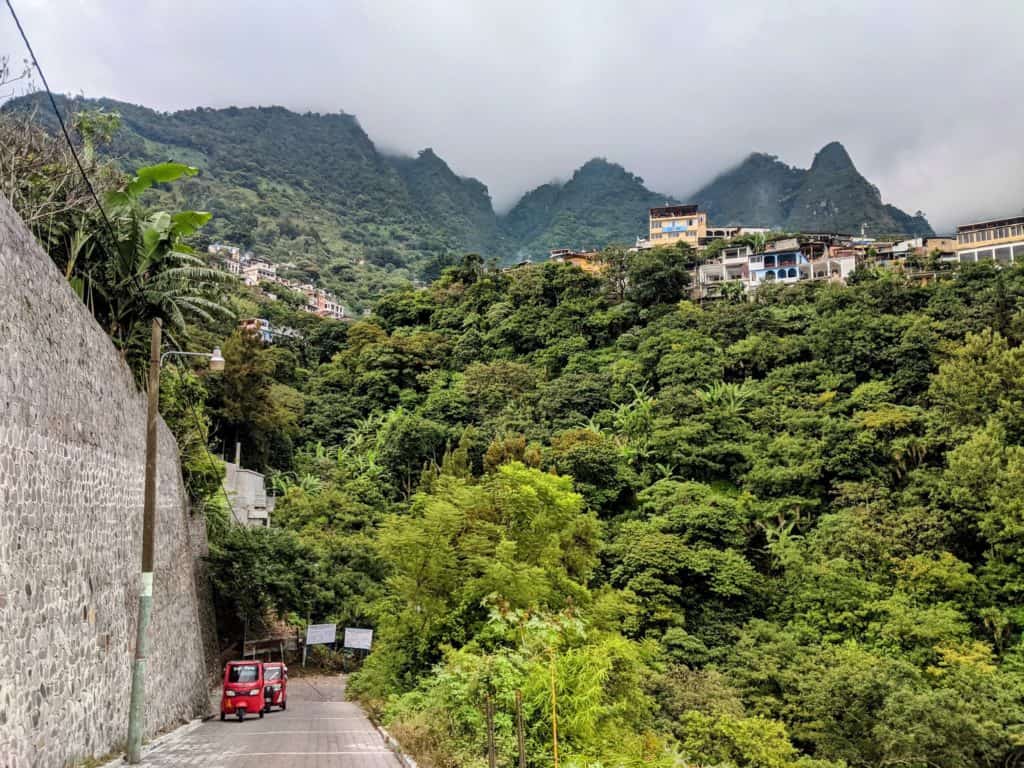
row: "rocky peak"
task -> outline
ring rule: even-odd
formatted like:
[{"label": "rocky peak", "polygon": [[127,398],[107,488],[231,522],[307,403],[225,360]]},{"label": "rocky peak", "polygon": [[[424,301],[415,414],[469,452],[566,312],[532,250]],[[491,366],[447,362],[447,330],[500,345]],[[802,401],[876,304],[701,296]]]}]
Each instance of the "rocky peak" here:
[{"label": "rocky peak", "polygon": [[836,140],[825,145],[815,156],[811,168],[811,172],[839,172],[848,171],[857,172],[851,158],[843,145]]}]

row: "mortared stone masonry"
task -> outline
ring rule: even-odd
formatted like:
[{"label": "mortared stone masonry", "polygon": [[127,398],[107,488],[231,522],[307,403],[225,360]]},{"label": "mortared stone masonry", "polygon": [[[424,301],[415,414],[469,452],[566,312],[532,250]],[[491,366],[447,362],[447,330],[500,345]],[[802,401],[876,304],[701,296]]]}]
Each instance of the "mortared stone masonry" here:
[{"label": "mortared stone masonry", "polygon": [[[146,402],[109,339],[7,202],[0,195],[0,768],[57,767],[122,748],[126,736],[140,569],[145,447]],[[183,486],[176,442],[162,420],[159,426],[158,490],[154,606],[146,687],[145,733],[147,737],[208,711],[207,672],[216,643],[202,557],[206,547],[204,524],[191,515]]]}]

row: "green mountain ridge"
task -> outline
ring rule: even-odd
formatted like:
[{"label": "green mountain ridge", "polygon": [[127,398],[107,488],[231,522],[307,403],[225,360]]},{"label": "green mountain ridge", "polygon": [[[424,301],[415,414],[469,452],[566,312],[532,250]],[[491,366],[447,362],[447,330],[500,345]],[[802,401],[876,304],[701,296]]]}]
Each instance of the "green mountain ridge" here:
[{"label": "green mountain ridge", "polygon": [[430,147],[421,151],[417,157],[393,156],[387,158],[404,182],[414,204],[433,221],[444,221],[455,241],[465,250],[488,253],[503,249],[504,239],[486,185],[474,178],[457,176],[450,168]]},{"label": "green mountain ridge", "polygon": [[862,227],[867,235],[888,235],[893,234],[928,235],[934,232],[922,213],[908,214],[896,207],[882,202],[880,191],[858,172],[845,148],[838,142],[830,142],[816,154],[810,169],[804,170],[786,165],[775,156],[762,153],[751,154],[742,163],[719,176],[692,196],[693,200],[705,207],[711,220],[718,225],[768,226],[793,231],[831,231],[859,233]]},{"label": "green mountain ridge", "polygon": [[[786,229],[859,231],[864,223],[870,234],[931,233],[927,220],[882,203],[878,190],[859,174],[842,145],[833,142],[820,151],[809,171],[791,167],[768,154],[754,154],[685,200],[649,190],[640,177],[601,157],[588,160],[565,182],[553,181],[529,191],[504,215],[496,215],[486,184],[457,174],[429,147],[412,158],[381,152],[351,114],[300,114],[281,107],[201,108],[166,113],[114,100],[57,97],[61,109],[68,114],[88,108],[120,113],[123,127],[100,151],[129,168],[173,159],[198,166],[203,173],[164,194],[175,207],[208,210],[215,216],[202,235],[209,240],[235,243],[278,261],[295,264],[297,271],[337,291],[359,306],[381,287],[399,280],[437,276],[441,267],[469,251],[506,261],[543,258],[551,247],[599,248],[612,243],[628,245],[647,232],[647,208],[661,204],[693,201],[706,206],[712,223],[770,226]],[[5,103],[4,111],[34,110],[35,120],[56,131],[56,119],[38,93]],[[344,293],[354,274],[364,275],[358,295]]]},{"label": "green mountain ridge", "polygon": [[503,222],[510,239],[517,244],[521,253],[535,255],[557,247],[599,248],[611,243],[632,244],[636,237],[648,233],[648,208],[674,201],[671,197],[650,191],[644,185],[643,179],[629,172],[621,166],[602,158],[594,158],[583,164],[565,184],[549,183],[528,192],[506,215]]}]

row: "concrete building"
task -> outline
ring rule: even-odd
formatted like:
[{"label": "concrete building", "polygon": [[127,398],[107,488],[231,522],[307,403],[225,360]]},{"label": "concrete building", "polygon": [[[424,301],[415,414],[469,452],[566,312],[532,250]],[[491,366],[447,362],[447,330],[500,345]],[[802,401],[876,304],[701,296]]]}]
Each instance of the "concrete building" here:
[{"label": "concrete building", "polygon": [[290,328],[273,326],[267,318],[248,318],[239,322],[239,328],[244,331],[258,336],[263,343],[270,344],[282,338],[301,338],[302,334],[297,330]]},{"label": "concrete building", "polygon": [[998,219],[958,226],[955,253],[952,259],[960,263],[967,263],[983,261],[993,261],[998,264],[1007,264],[1024,261],[1024,215],[1010,218]]},{"label": "concrete building", "polygon": [[258,286],[260,282],[277,282],[276,265],[265,261],[254,260],[241,268],[241,272],[244,282],[248,286]]},{"label": "concrete building", "polygon": [[700,239],[707,237],[707,213],[698,210],[698,205],[668,205],[649,209],[649,227],[648,240],[653,247],[684,242],[695,248],[700,247]]},{"label": "concrete building", "polygon": [[739,236],[743,228],[738,226],[724,227],[713,226],[709,225],[706,230],[704,236],[699,238],[698,247],[704,247],[718,240],[730,240]]},{"label": "concrete building", "polygon": [[223,485],[230,500],[235,522],[240,525],[269,527],[275,499],[266,493],[264,476],[260,473],[240,467],[240,448],[236,444],[236,455],[235,462],[225,462],[225,474]]},{"label": "concrete building", "polygon": [[955,256],[957,242],[955,238],[940,236],[930,236],[913,238],[895,242],[877,242],[872,245],[874,253],[874,261],[881,266],[889,266],[903,269],[907,259],[912,257],[920,261],[929,258],[937,252],[939,258],[949,260]]},{"label": "concrete building", "polygon": [[685,205],[675,206],[668,205],[649,209],[649,230],[647,239],[638,238],[633,251],[684,242],[699,250],[717,240],[727,240],[744,235],[769,233],[771,229],[760,227],[749,227],[740,225],[726,226],[716,226],[709,223],[707,214],[694,205]]},{"label": "concrete building", "polygon": [[749,258],[749,271],[748,284],[750,288],[754,289],[765,283],[792,283],[802,280],[810,279],[813,275],[810,260],[797,248],[755,254]]},{"label": "concrete building", "polygon": [[244,258],[240,248],[219,243],[215,243],[208,246],[208,253],[218,258],[224,269],[231,274],[235,276],[241,276]]},{"label": "concrete building", "polygon": [[212,255],[229,255],[235,258],[236,260],[240,258],[241,254],[241,249],[236,246],[232,246],[221,243],[214,243],[208,246],[208,253]]},{"label": "concrete building", "polygon": [[858,251],[851,244],[848,236],[818,233],[805,236],[781,239],[767,244],[764,251],[755,253],[751,247],[746,245],[731,246],[722,250],[717,257],[698,266],[694,272],[692,298],[707,299],[721,297],[728,283],[738,283],[746,293],[752,293],[765,284],[791,284],[804,281],[825,281],[844,282],[855,270],[859,261]]},{"label": "concrete building", "polygon": [[272,342],[273,336],[269,320],[262,318],[249,318],[239,322],[239,328],[244,332],[258,336],[262,342],[268,344]]},{"label": "concrete building", "polygon": [[549,252],[549,258],[553,261],[572,264],[589,273],[594,274],[601,272],[604,266],[598,259],[598,252],[591,250],[579,250],[564,248],[560,249],[554,249]]},{"label": "concrete building", "polygon": [[320,317],[338,320],[346,319],[345,311],[343,306],[334,295],[322,289],[317,288],[311,285],[303,285],[300,290],[306,297],[307,302],[305,306],[305,310]]},{"label": "concrete building", "polygon": [[716,298],[722,295],[722,288],[726,283],[739,281],[747,291],[750,273],[750,257],[755,254],[750,246],[743,245],[728,247],[722,250],[717,258],[702,264],[697,267],[693,293],[695,298]]}]

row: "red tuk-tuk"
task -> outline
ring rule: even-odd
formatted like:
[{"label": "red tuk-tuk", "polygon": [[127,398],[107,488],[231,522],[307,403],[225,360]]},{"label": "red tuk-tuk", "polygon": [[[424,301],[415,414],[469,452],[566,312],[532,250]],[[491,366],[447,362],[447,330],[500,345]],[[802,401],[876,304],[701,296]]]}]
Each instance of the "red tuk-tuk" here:
[{"label": "red tuk-tuk", "polygon": [[287,690],[288,670],[283,662],[265,662],[263,666],[264,674],[265,710],[270,711],[271,707],[278,706],[281,710],[285,710],[287,706]]},{"label": "red tuk-tuk", "polygon": [[264,714],[264,675],[262,662],[254,660],[230,661],[225,667],[220,712],[220,718],[223,722],[228,714],[235,714],[241,722],[248,713],[258,713],[261,719]]}]

